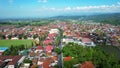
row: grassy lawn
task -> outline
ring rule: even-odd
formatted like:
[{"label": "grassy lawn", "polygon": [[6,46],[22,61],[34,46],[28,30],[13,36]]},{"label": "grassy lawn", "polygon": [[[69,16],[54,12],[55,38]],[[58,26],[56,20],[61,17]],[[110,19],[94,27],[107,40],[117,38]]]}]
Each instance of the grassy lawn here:
[{"label": "grassy lawn", "polygon": [[15,46],[23,45],[27,45],[29,47],[33,46],[32,45],[33,40],[0,40],[0,47],[8,47],[12,45]]},{"label": "grassy lawn", "polygon": [[99,47],[109,54],[115,54],[115,55],[120,61],[120,51],[117,47],[113,46],[99,46]]}]

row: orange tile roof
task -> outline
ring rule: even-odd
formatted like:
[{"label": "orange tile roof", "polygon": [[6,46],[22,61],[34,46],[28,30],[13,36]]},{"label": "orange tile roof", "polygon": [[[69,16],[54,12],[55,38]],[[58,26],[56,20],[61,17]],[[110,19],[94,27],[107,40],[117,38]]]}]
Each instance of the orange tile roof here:
[{"label": "orange tile roof", "polygon": [[70,55],[69,57],[65,57],[64,60],[64,61],[68,61],[72,60],[72,57]]},{"label": "orange tile roof", "polygon": [[54,56],[50,58],[53,60],[57,60],[57,58],[58,57]]},{"label": "orange tile roof", "polygon": [[91,61],[87,61],[87,62],[82,63],[79,68],[94,68],[94,65]]},{"label": "orange tile roof", "polygon": [[33,65],[29,68],[36,68],[38,66],[35,65]]}]

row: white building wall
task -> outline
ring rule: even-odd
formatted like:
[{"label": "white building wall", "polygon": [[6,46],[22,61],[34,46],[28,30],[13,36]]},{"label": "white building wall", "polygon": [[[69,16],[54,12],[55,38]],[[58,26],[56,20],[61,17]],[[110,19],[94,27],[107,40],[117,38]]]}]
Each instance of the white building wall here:
[{"label": "white building wall", "polygon": [[8,65],[8,68],[15,68],[14,65]]},{"label": "white building wall", "polygon": [[25,57],[24,55],[18,62],[18,66],[19,65],[24,61]]}]

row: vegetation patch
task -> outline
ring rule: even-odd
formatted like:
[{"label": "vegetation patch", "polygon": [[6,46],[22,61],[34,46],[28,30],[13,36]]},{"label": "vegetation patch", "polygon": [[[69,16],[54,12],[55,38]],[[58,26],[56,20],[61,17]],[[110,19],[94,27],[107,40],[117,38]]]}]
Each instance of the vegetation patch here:
[{"label": "vegetation patch", "polygon": [[64,68],[73,68],[74,65],[83,63],[87,61],[92,61],[96,68],[120,68],[120,61],[117,59],[116,58],[114,54],[115,53],[111,53],[111,54],[106,52],[98,46],[94,47],[84,47],[80,45],[72,43],[70,43],[66,45],[63,49],[63,56],[65,57],[69,57],[69,56],[73,57],[72,60],[68,61],[64,61]]},{"label": "vegetation patch", "polygon": [[107,46],[103,45],[101,46],[99,46],[102,50],[109,54],[113,54],[120,60],[119,56],[120,58],[120,51],[117,47],[108,45],[109,46],[105,45]]}]

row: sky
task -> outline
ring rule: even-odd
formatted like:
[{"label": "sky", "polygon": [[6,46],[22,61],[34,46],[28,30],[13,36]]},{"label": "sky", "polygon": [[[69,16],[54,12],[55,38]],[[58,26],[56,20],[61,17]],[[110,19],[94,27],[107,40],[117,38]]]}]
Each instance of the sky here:
[{"label": "sky", "polygon": [[16,18],[33,17],[49,17],[53,16],[66,15],[79,15],[83,14],[98,13],[116,13],[120,12],[120,0],[0,0],[0,18]]}]

